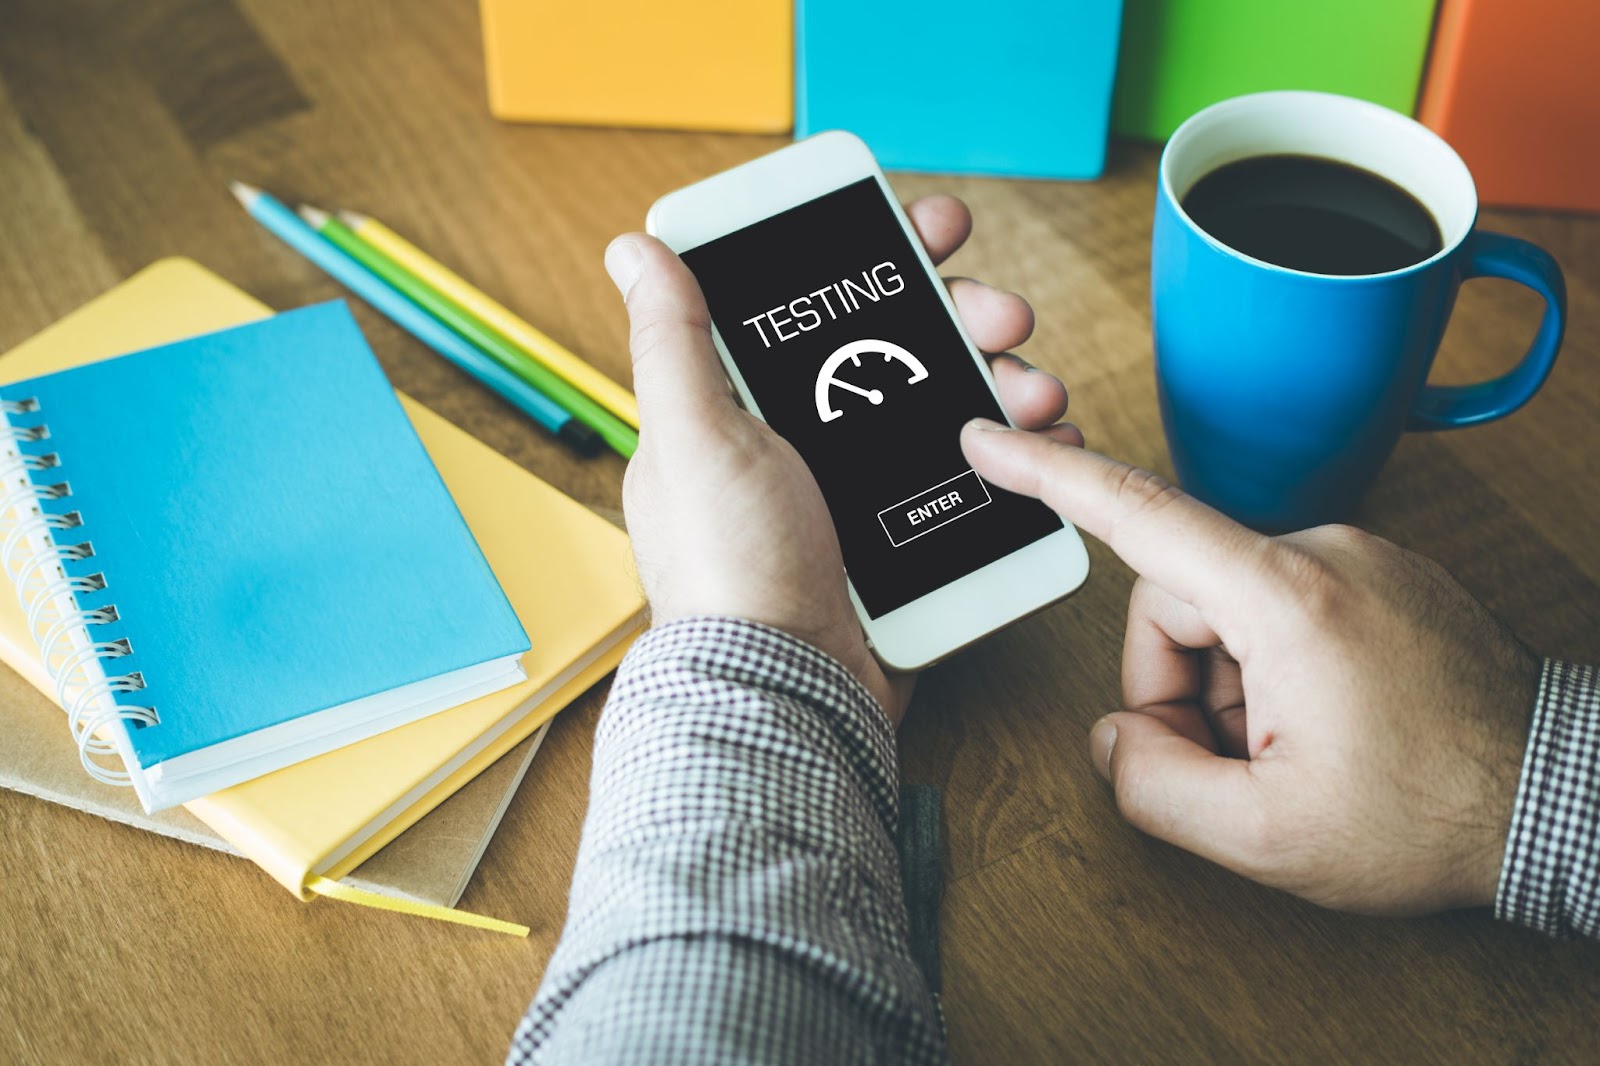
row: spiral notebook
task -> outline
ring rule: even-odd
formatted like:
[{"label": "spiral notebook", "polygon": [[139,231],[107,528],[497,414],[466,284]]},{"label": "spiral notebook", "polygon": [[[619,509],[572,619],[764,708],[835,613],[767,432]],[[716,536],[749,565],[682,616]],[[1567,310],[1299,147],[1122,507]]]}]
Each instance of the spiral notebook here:
[{"label": "spiral notebook", "polygon": [[[624,532],[431,411],[402,395],[399,400],[532,640],[523,662],[528,680],[450,710],[185,804],[184,809],[163,814],[189,814],[304,901],[360,880],[393,842],[413,851],[428,845],[408,828],[531,736],[536,741],[553,716],[615,668],[644,622],[644,606]],[[266,318],[270,309],[191,260],[173,257],[158,261],[0,358],[0,381],[34,377],[99,360],[131,348],[155,345]],[[0,587],[0,659],[48,696],[54,693],[16,597]],[[102,809],[120,801],[113,789],[84,777],[74,805]],[[23,771],[33,785],[22,790],[47,794],[36,769]],[[248,701],[253,688],[241,682],[235,698]]]},{"label": "spiral notebook", "polygon": [[0,388],[0,406],[9,424],[4,477],[10,525],[0,550],[87,768],[102,781],[132,783],[147,811],[182,804],[522,682],[527,635],[344,304],[331,303]]}]

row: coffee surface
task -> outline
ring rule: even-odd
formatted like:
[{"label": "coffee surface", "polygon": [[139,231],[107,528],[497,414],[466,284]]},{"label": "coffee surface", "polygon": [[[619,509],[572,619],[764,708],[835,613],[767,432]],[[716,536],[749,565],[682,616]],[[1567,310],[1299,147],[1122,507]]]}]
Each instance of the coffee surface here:
[{"label": "coffee surface", "polygon": [[1318,157],[1282,154],[1252,157],[1224,165],[1201,178],[1181,201],[1192,220],[1217,240],[1244,254],[1282,267],[1319,274],[1342,275],[1377,274],[1408,267],[1434,255],[1443,247],[1439,227],[1428,209],[1405,189],[1374,173],[1346,163]]}]

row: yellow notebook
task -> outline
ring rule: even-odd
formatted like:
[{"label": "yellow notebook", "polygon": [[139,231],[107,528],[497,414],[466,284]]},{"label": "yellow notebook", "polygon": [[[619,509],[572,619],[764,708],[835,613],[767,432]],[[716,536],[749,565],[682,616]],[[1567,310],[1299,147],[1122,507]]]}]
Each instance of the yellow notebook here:
[{"label": "yellow notebook", "polygon": [[500,119],[592,125],[702,129],[781,134],[793,126],[793,5],[791,0],[696,0],[687,4],[656,0],[615,0],[605,3],[540,0],[481,0],[490,111]]},{"label": "yellow notebook", "polygon": [[[523,661],[527,682],[190,803],[186,808],[301,899],[331,892],[328,883],[342,877],[515,746],[615,667],[643,623],[643,603],[623,532],[403,394],[402,404],[533,643]],[[163,259],[0,358],[0,381],[15,381],[267,317],[270,309],[188,259]],[[49,696],[53,691],[15,595],[0,595],[0,657]]]}]

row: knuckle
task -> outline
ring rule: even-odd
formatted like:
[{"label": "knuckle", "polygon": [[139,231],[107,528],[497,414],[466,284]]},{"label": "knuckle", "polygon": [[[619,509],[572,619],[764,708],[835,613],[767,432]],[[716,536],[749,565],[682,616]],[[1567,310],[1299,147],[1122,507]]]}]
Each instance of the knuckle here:
[{"label": "knuckle", "polygon": [[1166,500],[1181,494],[1178,489],[1157,475],[1141,468],[1128,466],[1111,474],[1115,481],[1114,488],[1117,498],[1133,506],[1158,505]]},{"label": "knuckle", "polygon": [[634,313],[630,331],[630,347],[634,360],[638,361],[659,350],[682,344],[696,333],[709,332],[709,321],[704,314],[686,313],[678,309],[657,306],[640,309]]},{"label": "knuckle", "polygon": [[1322,555],[1357,563],[1372,559],[1391,559],[1404,552],[1389,541],[1362,528],[1347,524],[1337,523],[1320,526],[1281,538],[1285,542],[1297,543]]},{"label": "knuckle", "polygon": [[622,483],[622,498],[624,513],[629,519],[638,514],[645,514],[651,511],[659,492],[657,471],[642,448],[629,462],[625,468]]},{"label": "knuckle", "polygon": [[1346,583],[1338,569],[1320,553],[1300,543],[1280,543],[1279,550],[1273,553],[1279,577],[1302,612],[1315,619],[1327,618],[1337,611],[1347,594]]},{"label": "knuckle", "polygon": [[1320,527],[1318,531],[1322,538],[1332,547],[1346,549],[1364,549],[1377,538],[1358,527],[1341,523],[1336,523]]},{"label": "knuckle", "polygon": [[1130,623],[1136,619],[1144,617],[1151,613],[1152,606],[1165,595],[1164,591],[1142,575],[1136,575],[1129,597],[1128,616]]},{"label": "knuckle", "polygon": [[1123,467],[1108,473],[1110,495],[1116,502],[1114,526],[1119,522],[1156,513],[1184,495],[1181,490],[1150,471],[1135,467]]},{"label": "knuckle", "polygon": [[627,464],[624,470],[622,482],[622,495],[625,504],[632,497],[643,491],[642,481],[649,478],[645,468],[648,461],[648,454],[641,445]]},{"label": "knuckle", "polygon": [[671,318],[659,312],[642,312],[635,317],[630,331],[630,349],[635,360],[639,360],[668,343],[676,324]]}]

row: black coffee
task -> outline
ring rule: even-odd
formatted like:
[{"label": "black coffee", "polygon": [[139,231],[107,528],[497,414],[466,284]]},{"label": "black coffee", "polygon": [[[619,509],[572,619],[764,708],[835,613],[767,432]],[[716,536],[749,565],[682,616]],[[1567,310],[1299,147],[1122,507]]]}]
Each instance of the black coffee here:
[{"label": "black coffee", "polygon": [[1330,275],[1370,275],[1400,269],[1428,259],[1442,248],[1442,237],[1433,216],[1413,195],[1391,181],[1353,165],[1317,157],[1284,154],[1253,157],[1229,163],[1203,177],[1185,196],[1181,205],[1194,222],[1219,241],[1249,256],[1291,269]]}]

